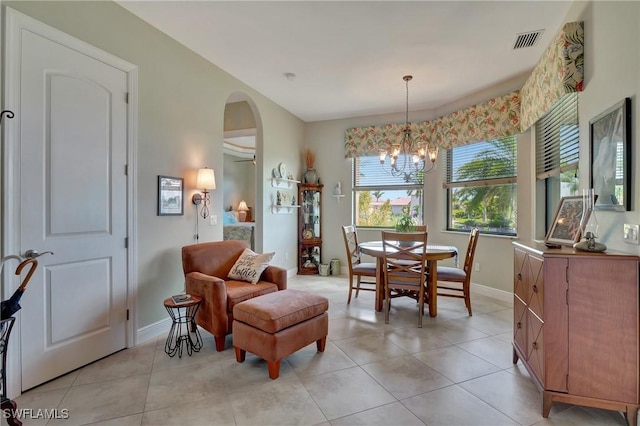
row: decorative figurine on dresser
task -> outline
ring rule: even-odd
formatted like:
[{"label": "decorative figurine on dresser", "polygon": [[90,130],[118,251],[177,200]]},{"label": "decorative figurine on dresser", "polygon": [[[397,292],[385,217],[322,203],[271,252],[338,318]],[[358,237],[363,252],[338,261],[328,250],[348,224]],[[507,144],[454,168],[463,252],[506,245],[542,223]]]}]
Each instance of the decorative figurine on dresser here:
[{"label": "decorative figurine on dresser", "polygon": [[298,220],[298,274],[318,274],[321,261],[322,239],[321,229],[322,205],[322,184],[298,183],[298,201],[300,204]]}]

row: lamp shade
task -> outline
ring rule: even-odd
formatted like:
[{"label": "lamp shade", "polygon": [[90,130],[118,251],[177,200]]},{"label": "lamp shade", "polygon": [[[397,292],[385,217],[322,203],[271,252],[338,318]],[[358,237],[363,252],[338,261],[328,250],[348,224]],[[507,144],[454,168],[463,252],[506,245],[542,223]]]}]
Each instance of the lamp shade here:
[{"label": "lamp shade", "polygon": [[239,203],[238,210],[239,211],[248,211],[249,209],[245,201],[243,200]]},{"label": "lamp shade", "polygon": [[197,188],[201,188],[205,190],[216,189],[216,185],[214,171],[213,169],[204,168],[198,170],[197,181]]}]

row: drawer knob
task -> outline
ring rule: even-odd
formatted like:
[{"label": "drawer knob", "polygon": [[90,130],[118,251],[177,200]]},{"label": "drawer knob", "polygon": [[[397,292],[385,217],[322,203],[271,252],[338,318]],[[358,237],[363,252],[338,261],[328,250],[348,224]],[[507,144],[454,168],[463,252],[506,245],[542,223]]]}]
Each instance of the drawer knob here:
[{"label": "drawer knob", "polygon": [[516,325],[517,328],[520,329],[522,328],[522,326],[521,322],[518,322]]},{"label": "drawer knob", "polygon": [[518,273],[517,275],[517,279],[520,280],[522,279],[522,277],[521,273]]},{"label": "drawer knob", "polygon": [[537,350],[537,342],[533,342],[532,344],[532,348],[535,350]]},{"label": "drawer knob", "polygon": [[533,292],[537,292],[538,290],[536,285],[534,284],[532,287]]}]

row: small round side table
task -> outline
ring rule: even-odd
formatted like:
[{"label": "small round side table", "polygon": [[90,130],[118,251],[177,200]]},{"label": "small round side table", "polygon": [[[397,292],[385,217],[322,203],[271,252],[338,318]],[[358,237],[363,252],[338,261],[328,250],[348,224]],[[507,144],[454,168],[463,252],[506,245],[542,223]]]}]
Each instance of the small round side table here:
[{"label": "small round side table", "polygon": [[181,359],[184,345],[185,345],[189,356],[198,351],[202,348],[203,342],[195,321],[195,316],[203,299],[199,296],[192,295],[190,301],[178,303],[175,303],[171,297],[164,300],[164,305],[168,312],[172,320],[172,324],[165,346],[165,351],[171,358],[177,353]]}]

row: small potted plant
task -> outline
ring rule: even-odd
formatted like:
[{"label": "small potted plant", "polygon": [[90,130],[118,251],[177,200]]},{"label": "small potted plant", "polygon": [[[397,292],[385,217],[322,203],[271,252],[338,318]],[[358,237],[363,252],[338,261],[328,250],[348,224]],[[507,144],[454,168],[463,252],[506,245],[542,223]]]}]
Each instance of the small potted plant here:
[{"label": "small potted plant", "polygon": [[396,232],[415,232],[415,225],[413,219],[411,215],[410,206],[404,206],[402,209],[402,214],[400,218],[396,221],[395,228]]},{"label": "small potted plant", "polygon": [[305,183],[318,184],[318,177],[317,172],[314,167],[315,165],[315,154],[310,148],[305,148],[304,153],[304,158],[305,164],[307,169],[303,175],[303,180]]}]

